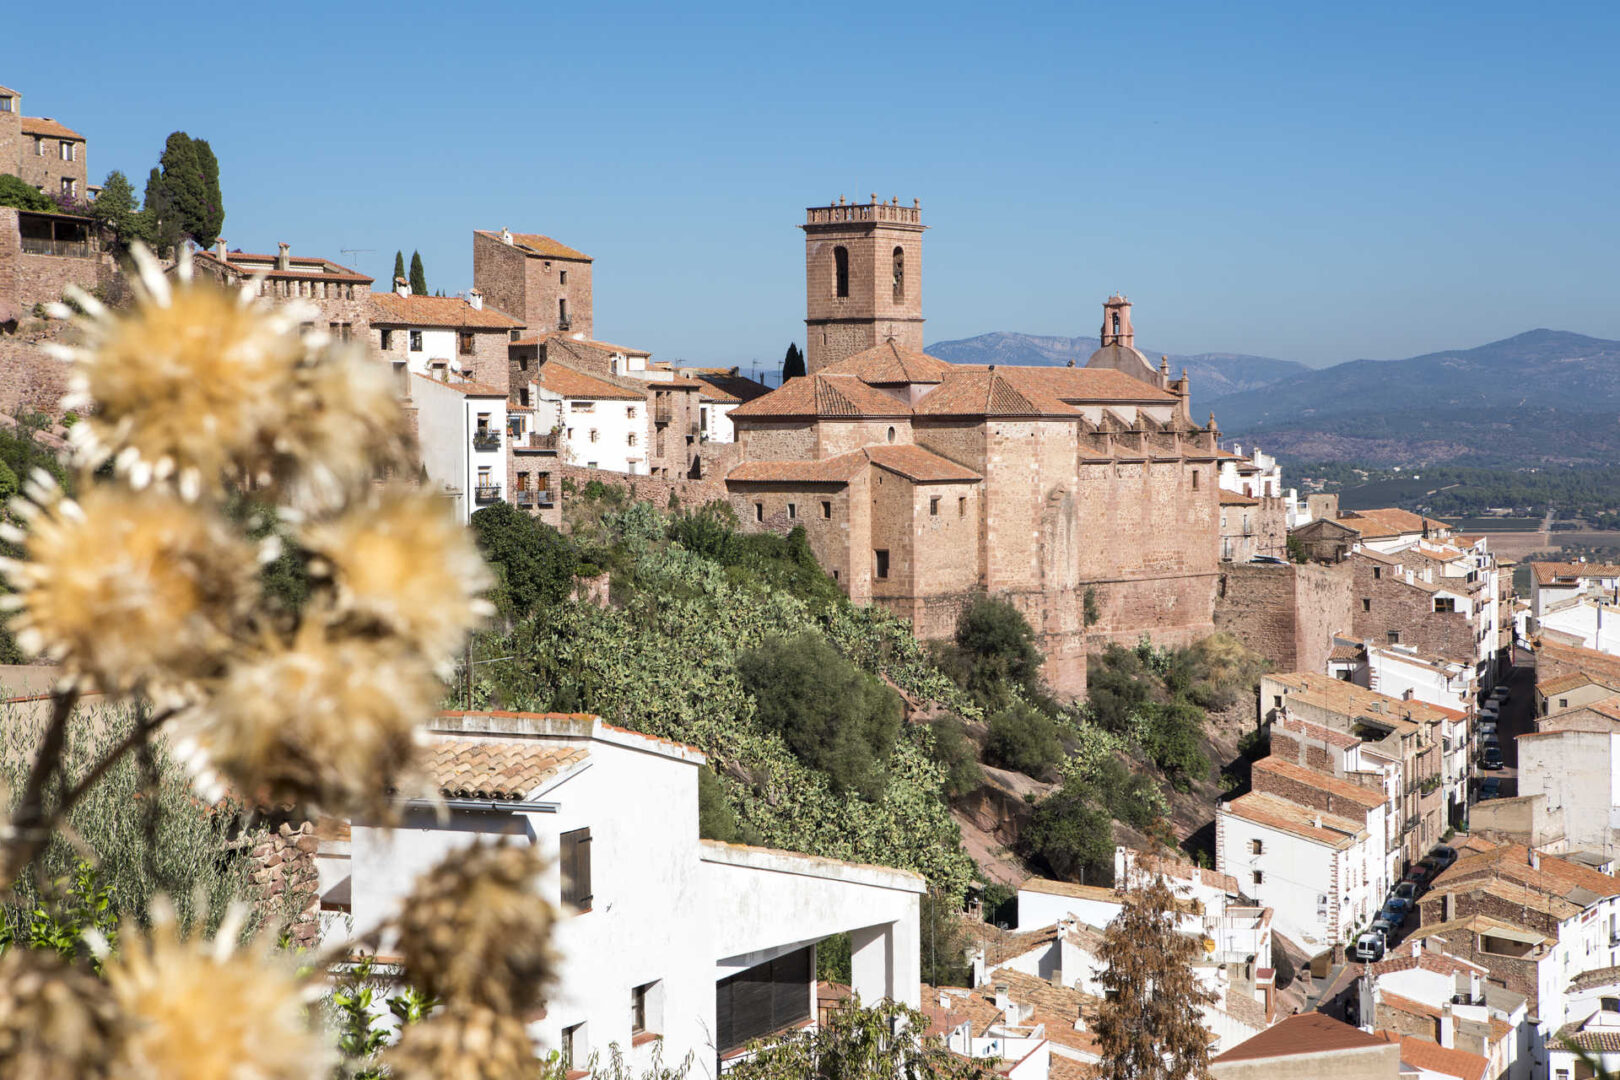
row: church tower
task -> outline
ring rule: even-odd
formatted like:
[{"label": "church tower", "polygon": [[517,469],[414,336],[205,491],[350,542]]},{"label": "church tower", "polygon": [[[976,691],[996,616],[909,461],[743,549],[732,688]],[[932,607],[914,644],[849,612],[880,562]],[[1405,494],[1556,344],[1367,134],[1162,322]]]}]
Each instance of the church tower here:
[{"label": "church tower", "polygon": [[905,349],[923,350],[923,320],[921,313],[920,263],[922,232],[919,200],[905,208],[897,198],[885,204],[874,194],[869,204],[847,203],[841,196],[836,204],[807,208],[805,221],[807,316],[806,365],[810,373],[891,339]]},{"label": "church tower", "polygon": [[1104,348],[1115,345],[1134,348],[1134,335],[1131,325],[1131,302],[1120,293],[1116,293],[1104,302],[1104,316],[1099,345]]}]

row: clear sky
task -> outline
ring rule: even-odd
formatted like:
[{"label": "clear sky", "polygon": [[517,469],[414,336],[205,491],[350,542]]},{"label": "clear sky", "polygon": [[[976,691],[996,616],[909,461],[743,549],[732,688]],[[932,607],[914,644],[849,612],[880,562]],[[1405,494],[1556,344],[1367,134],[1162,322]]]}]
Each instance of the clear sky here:
[{"label": "clear sky", "polygon": [[507,227],[552,235],[595,256],[596,335],[692,363],[776,366],[789,340],[804,340],[802,208],[840,196],[920,197],[927,225],[922,276],[928,342],[998,330],[1093,335],[1103,297],[1118,287],[1133,298],[1139,342],[1156,350],[1249,352],[1319,364],[1480,344],[1542,325],[1618,339],[1619,9],[1616,5],[1228,3],[919,4],[321,3],[116,5],[95,0],[72,8],[30,2],[8,11],[0,82],[23,93],[25,113],[55,117],[88,136],[92,180],[118,167],[140,187],[172,129],[209,139],[221,163],[231,247],[327,255],[386,281],[395,249],[421,249],[432,288],[454,292],[471,286],[471,229]]}]

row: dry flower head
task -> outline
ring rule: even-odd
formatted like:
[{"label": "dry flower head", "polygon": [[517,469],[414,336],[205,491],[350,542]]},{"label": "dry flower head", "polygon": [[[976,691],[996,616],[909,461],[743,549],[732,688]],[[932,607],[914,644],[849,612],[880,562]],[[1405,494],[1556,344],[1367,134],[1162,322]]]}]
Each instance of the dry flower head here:
[{"label": "dry flower head", "polygon": [[113,993],[107,984],[84,969],[71,966],[54,952],[13,946],[0,960],[0,1076],[47,1080],[100,1080],[114,1076],[115,1064],[121,1053],[124,1027]]},{"label": "dry flower head", "polygon": [[452,1004],[421,1022],[405,1028],[398,1044],[383,1057],[395,1080],[533,1080],[540,1067],[524,1024],[520,1020],[483,1007]]}]

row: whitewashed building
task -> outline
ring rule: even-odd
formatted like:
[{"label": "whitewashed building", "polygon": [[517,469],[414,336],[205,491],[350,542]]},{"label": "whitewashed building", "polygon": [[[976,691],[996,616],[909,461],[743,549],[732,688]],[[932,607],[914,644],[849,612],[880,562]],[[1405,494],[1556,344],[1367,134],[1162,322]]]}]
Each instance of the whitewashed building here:
[{"label": "whitewashed building", "polygon": [[407,404],[415,409],[422,464],[430,483],[452,501],[458,520],[466,523],[477,509],[503,500],[508,465],[505,432],[507,426],[506,391],[459,377],[447,376],[441,378],[414,373],[409,376],[410,396]]},{"label": "whitewashed building", "polygon": [[893,869],[701,840],[698,835],[698,769],[705,757],[692,748],[612,727],[598,719],[573,715],[443,713],[430,725],[427,757],[447,817],[428,800],[406,803],[397,827],[353,821],[348,860],[322,860],[322,890],[350,898],[354,934],[366,934],[396,911],[417,877],[448,854],[479,840],[534,845],[549,865],[540,894],[562,914],[553,931],[560,971],[542,1017],[530,1026],[542,1050],[559,1049],[576,1068],[616,1044],[638,1074],[647,1067],[656,1044],[669,1065],[692,1053],[694,1076],[712,1076],[752,1038],[816,1021],[816,943],[841,931],[851,934],[853,990],[868,1002],[889,998],[916,1008],[920,1001],[919,900],[926,887],[920,875]]},{"label": "whitewashed building", "polygon": [[530,387],[533,431],[556,433],[556,447],[567,464],[634,474],[647,474],[647,394],[613,384],[555,361],[540,367]]},{"label": "whitewashed building", "polygon": [[1612,602],[1620,600],[1620,565],[1582,562],[1536,562],[1531,564],[1532,580],[1530,618],[1539,620],[1547,609],[1560,602],[1584,595],[1596,595]]}]

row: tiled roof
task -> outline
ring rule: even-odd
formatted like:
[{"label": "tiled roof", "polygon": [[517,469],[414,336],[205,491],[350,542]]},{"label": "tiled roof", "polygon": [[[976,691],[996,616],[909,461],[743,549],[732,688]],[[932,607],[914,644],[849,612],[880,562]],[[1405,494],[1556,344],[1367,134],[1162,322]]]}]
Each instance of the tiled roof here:
[{"label": "tiled roof", "polygon": [[846,484],[868,466],[869,460],[863,452],[856,451],[830,458],[793,461],[754,461],[741,463],[730,471],[726,478],[729,482]]},{"label": "tiled roof", "polygon": [[994,968],[1036,950],[1049,947],[1058,941],[1061,932],[1058,924],[1054,924],[1029,931],[1006,931],[987,926],[983,929],[986,936],[984,943],[985,961],[988,968]]},{"label": "tiled roof", "polygon": [[1254,762],[1252,769],[1277,776],[1314,789],[1325,791],[1334,796],[1368,809],[1373,809],[1384,804],[1385,797],[1382,791],[1364,787],[1347,780],[1301,766],[1274,756],[1269,756]]},{"label": "tiled roof", "polygon": [[323,280],[350,283],[372,283],[372,278],[324,258],[289,256],[288,269],[284,271],[277,269],[279,255],[249,253],[231,250],[223,260],[210,251],[198,251],[193,254],[193,260],[217,263],[241,274],[251,276],[261,274],[270,279],[319,278]]},{"label": "tiled roof", "polygon": [[1613,966],[1579,973],[1570,982],[1568,988],[1570,992],[1579,992],[1598,988],[1610,985],[1620,985],[1620,966]]},{"label": "tiled roof", "polygon": [[754,380],[731,371],[716,372],[699,369],[674,369],[678,373],[703,384],[704,388],[702,395],[704,399],[723,404],[730,403],[746,403],[770,392],[770,388]]},{"label": "tiled roof", "polygon": [[1335,644],[1330,652],[1329,659],[1337,661],[1358,661],[1366,659],[1366,650],[1364,646],[1357,644]]},{"label": "tiled roof", "polygon": [[1348,849],[1365,830],[1364,825],[1339,816],[1320,812],[1274,795],[1251,792],[1225,804],[1225,810],[1237,817],[1339,850]]},{"label": "tiled roof", "polygon": [[509,740],[483,741],[454,738],[434,740],[426,749],[427,769],[437,789],[446,797],[520,802],[546,779],[588,758],[588,748],[546,742]]},{"label": "tiled roof", "polygon": [[994,370],[1026,392],[1042,392],[1069,403],[1126,403],[1173,404],[1178,400],[1175,396],[1120,371],[1104,368],[1081,368],[1030,366],[998,366]]},{"label": "tiled roof", "polygon": [[[1611,682],[1583,671],[1575,671],[1537,683],[1536,689],[1545,696],[1549,696],[1569,691],[1587,685],[1598,685],[1612,688]],[[1608,676],[1611,681],[1620,681]]]},{"label": "tiled roof", "polygon": [[1244,494],[1221,488],[1219,492],[1219,504],[1225,506],[1260,506],[1260,499]]},{"label": "tiled roof", "polygon": [[1540,740],[1571,732],[1582,733],[1612,734],[1620,731],[1620,696],[1595,702],[1552,714],[1537,721],[1538,729],[1516,736],[1521,740]]},{"label": "tiled roof", "polygon": [[518,345],[565,344],[577,346],[587,349],[612,354],[621,354],[629,356],[651,356],[651,351],[630,347],[622,346],[593,339],[576,338],[568,334],[554,331],[545,333],[522,336],[511,344]]},{"label": "tiled roof", "polygon": [[539,385],[568,399],[645,400],[645,393],[621,387],[589,374],[577,370],[557,361],[552,361],[540,366],[536,379]]},{"label": "tiled roof", "polygon": [[1211,1059],[1211,1063],[1241,1061],[1366,1048],[1382,1045],[1383,1040],[1321,1013],[1311,1012],[1291,1016],[1250,1039]]},{"label": "tiled roof", "polygon": [[[511,233],[514,245],[526,249],[526,253],[536,256],[587,261],[592,261],[591,257],[552,238],[539,234]],[[493,238],[498,241],[503,237],[500,231],[477,230],[478,234]]]},{"label": "tiled roof", "polygon": [[734,409],[729,415],[733,420],[757,417],[900,417],[910,415],[912,409],[895,397],[871,387],[854,375],[825,375],[819,374],[790,379],[779,388]]},{"label": "tiled roof", "polygon": [[994,998],[994,984],[1001,983],[1007,985],[1009,1000],[1020,1006],[1034,1008],[1027,1023],[1044,1024],[1047,1038],[1051,1041],[1088,1056],[1100,1056],[1100,1047],[1093,1032],[1074,1029],[1074,1023],[1084,1009],[1093,1017],[1099,1001],[1072,988],[1057,986],[1035,976],[1005,968],[991,971],[985,984],[975,992]]},{"label": "tiled roof", "polygon": [[1550,946],[1556,944],[1556,939],[1548,937],[1536,929],[1484,915],[1475,915],[1434,924],[1425,924],[1412,931],[1405,940],[1409,942],[1422,941],[1434,937],[1444,939],[1449,946],[1457,934],[1507,936],[1512,940],[1534,945]]},{"label": "tiled roof", "polygon": [[1558,562],[1534,562],[1532,566],[1535,580],[1538,585],[1548,585],[1559,579],[1600,578],[1611,578],[1620,577],[1620,565],[1610,564]]},{"label": "tiled roof", "polygon": [[1018,886],[1019,890],[1086,900],[1103,903],[1124,904],[1124,897],[1112,887],[1089,886],[1035,877],[1028,879]]},{"label": "tiled roof", "polygon": [[924,395],[916,407],[917,414],[926,416],[1049,417],[1076,418],[1077,412],[1062,400],[1033,385],[1017,386],[999,370],[965,370],[954,374]]},{"label": "tiled roof", "polygon": [[35,117],[22,117],[21,122],[21,130],[25,134],[81,141],[85,141],[85,137],[51,118]]},{"label": "tiled roof", "polygon": [[1366,971],[1374,976],[1416,969],[1443,974],[1467,974],[1474,972],[1488,975],[1488,970],[1483,967],[1444,953],[1423,949],[1415,957],[1410,954],[1387,957],[1383,960],[1367,966]]},{"label": "tiled roof", "polygon": [[1433,1042],[1388,1031],[1379,1031],[1374,1034],[1386,1041],[1400,1044],[1403,1064],[1427,1071],[1458,1078],[1458,1080],[1484,1080],[1489,1063],[1485,1057],[1465,1051],[1443,1047]]},{"label": "tiled roof", "polygon": [[447,381],[417,371],[413,376],[424,381],[468,396],[507,398],[507,391],[472,380],[462,379]]},{"label": "tiled roof", "polygon": [[1513,882],[1529,890],[1560,898],[1579,908],[1584,908],[1597,898],[1620,895],[1620,880],[1579,863],[1546,854],[1538,854],[1536,867],[1530,864],[1530,850],[1522,844],[1511,843],[1500,845],[1488,851],[1461,858],[1434,880],[1433,890],[1437,892],[1450,891],[1460,886],[1494,879]]},{"label": "tiled roof", "polygon": [[371,324],[502,330],[520,327],[524,324],[491,308],[477,309],[461,297],[401,296],[394,292],[378,292],[370,294]]},{"label": "tiled roof", "polygon": [[866,448],[864,452],[875,465],[919,483],[946,482],[976,482],[983,479],[978,473],[918,446],[912,445],[891,445]]},{"label": "tiled roof", "polygon": [[1266,677],[1287,687],[1290,696],[1350,718],[1364,718],[1377,722],[1400,721],[1403,717],[1415,722],[1441,722],[1454,719],[1466,714],[1418,700],[1391,697],[1324,674],[1300,673],[1288,673]]},{"label": "tiled roof", "polygon": [[1583,1030],[1573,1024],[1561,1029],[1555,1042],[1555,1046],[1571,1045],[1579,1049],[1596,1053],[1605,1053],[1620,1052],[1620,1029],[1610,1028]]},{"label": "tiled roof", "polygon": [[1414,1016],[1437,1021],[1442,1018],[1443,1012],[1439,1007],[1404,996],[1388,992],[1382,992],[1379,996],[1380,1003],[1388,1008]]},{"label": "tiled roof", "polygon": [[1444,522],[1397,508],[1382,508],[1342,512],[1338,519],[1339,523],[1355,530],[1365,538],[1378,539],[1410,534],[1421,534],[1426,528],[1430,531],[1449,531],[1452,527]]},{"label": "tiled roof", "polygon": [[955,369],[947,362],[918,351],[903,348],[892,339],[819,369],[819,374],[854,374],[870,385],[894,385],[920,383],[939,383]]}]

